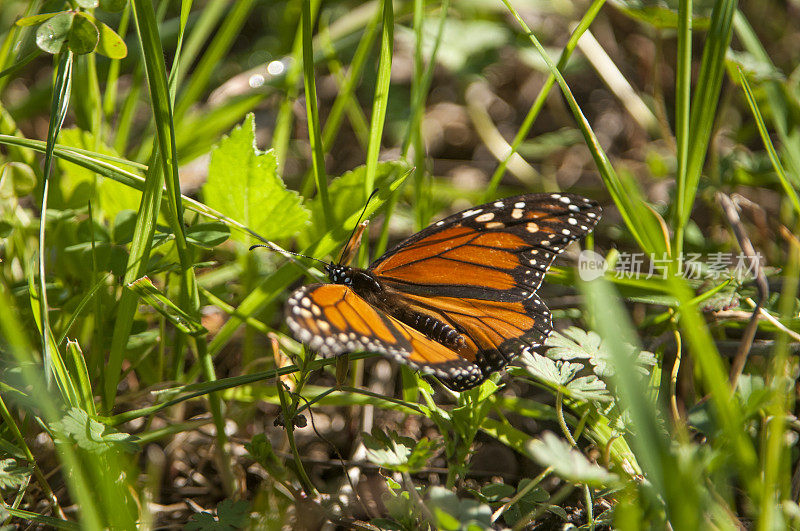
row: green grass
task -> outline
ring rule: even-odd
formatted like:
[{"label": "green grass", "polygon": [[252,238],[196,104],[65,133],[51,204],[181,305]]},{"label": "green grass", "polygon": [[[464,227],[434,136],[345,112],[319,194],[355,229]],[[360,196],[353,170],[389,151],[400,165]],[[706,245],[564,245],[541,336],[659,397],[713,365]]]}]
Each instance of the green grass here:
[{"label": "green grass", "polygon": [[[796,24],[778,1],[754,7],[718,0],[711,6],[680,0],[675,11],[641,8],[636,2],[525,3],[255,1],[168,4],[142,0],[37,4],[11,0],[0,13],[0,455],[1,523],[92,529],[186,525],[190,528],[346,525],[355,519],[390,529],[459,529],[565,525],[589,529],[788,528],[799,525],[795,404],[800,270],[800,131],[795,119]],[[365,234],[355,261],[361,267],[401,238],[461,207],[529,191],[565,189],[597,199],[606,213],[586,245],[618,265],[632,252],[659,258],[666,274],[627,279],[611,270],[593,282],[580,280],[572,253],[559,261],[542,290],[560,330],[542,352],[521,359],[474,390],[458,394],[370,353],[356,353],[336,360],[316,358],[286,332],[281,306],[297,284],[324,279],[311,261],[246,249],[263,240],[323,260],[335,260],[375,187],[365,213],[375,226]],[[589,30],[659,119],[658,129],[644,130],[576,49]],[[710,270],[713,253],[738,253],[746,239],[762,256],[768,289],[762,306],[753,280]],[[702,257],[706,278],[694,279],[679,274],[694,253]],[[733,198],[742,221],[729,220],[717,199],[721,193]],[[747,354],[742,376],[731,376],[732,350]],[[747,328],[754,305],[760,314],[751,345]],[[514,172],[520,153],[530,154],[525,172]]]}]

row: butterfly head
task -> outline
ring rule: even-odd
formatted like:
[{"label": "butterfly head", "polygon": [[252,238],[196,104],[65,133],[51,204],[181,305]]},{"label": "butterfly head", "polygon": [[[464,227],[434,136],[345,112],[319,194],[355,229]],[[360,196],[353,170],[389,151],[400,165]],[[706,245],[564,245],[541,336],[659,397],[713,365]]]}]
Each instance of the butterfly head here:
[{"label": "butterfly head", "polygon": [[350,267],[332,263],[325,266],[325,270],[331,282],[337,284],[342,284],[348,286],[353,285],[353,269]]},{"label": "butterfly head", "polygon": [[374,274],[367,270],[336,264],[328,264],[324,267],[331,283],[344,285],[351,288],[357,293],[363,296],[367,296],[371,293],[378,293],[383,292],[383,287]]}]

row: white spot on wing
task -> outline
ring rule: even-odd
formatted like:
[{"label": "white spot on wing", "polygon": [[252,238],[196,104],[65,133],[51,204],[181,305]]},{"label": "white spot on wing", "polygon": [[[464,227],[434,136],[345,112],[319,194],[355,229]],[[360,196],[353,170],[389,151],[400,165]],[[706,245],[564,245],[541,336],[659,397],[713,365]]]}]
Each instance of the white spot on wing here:
[{"label": "white spot on wing", "polygon": [[468,210],[463,212],[462,215],[463,218],[469,217],[480,213],[484,210],[479,208],[479,209]]},{"label": "white spot on wing", "polygon": [[488,212],[480,215],[475,218],[475,221],[482,222],[486,222],[490,221],[495,218],[493,217],[496,215],[492,212]]}]

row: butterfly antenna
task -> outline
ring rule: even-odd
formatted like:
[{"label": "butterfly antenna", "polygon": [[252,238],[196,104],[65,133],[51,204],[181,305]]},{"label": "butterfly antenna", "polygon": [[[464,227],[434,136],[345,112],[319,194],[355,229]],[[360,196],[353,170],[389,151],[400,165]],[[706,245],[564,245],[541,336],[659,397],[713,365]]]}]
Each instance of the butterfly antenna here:
[{"label": "butterfly antenna", "polygon": [[359,218],[347,240],[345,244],[342,249],[342,252],[337,264],[341,265],[343,261],[345,255],[349,247],[351,241],[353,237],[356,232],[370,202],[375,195],[379,192],[379,188],[375,188],[372,192],[367,199],[365,205]]},{"label": "butterfly antenna", "polygon": [[326,262],[309,256],[294,252],[283,249],[275,245],[270,242],[266,244],[256,244],[249,247],[250,252],[251,251],[256,248],[265,248],[270,250],[284,255],[288,257],[298,257],[305,258],[316,261],[325,265],[330,265]]}]

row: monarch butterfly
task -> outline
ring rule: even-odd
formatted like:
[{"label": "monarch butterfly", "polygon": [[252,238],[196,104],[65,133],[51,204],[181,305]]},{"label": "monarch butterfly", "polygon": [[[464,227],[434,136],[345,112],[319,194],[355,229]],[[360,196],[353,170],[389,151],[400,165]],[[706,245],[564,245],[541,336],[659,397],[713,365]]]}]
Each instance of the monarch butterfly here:
[{"label": "monarch butterfly", "polygon": [[555,257],[570,243],[593,231],[602,211],[597,203],[571,193],[519,195],[470,208],[437,222],[397,245],[364,269],[331,263],[324,265],[331,284],[313,284],[299,288],[288,299],[285,319],[294,336],[325,357],[360,351],[380,353],[439,379],[444,385],[459,392],[474,387],[522,353],[542,345],[552,329],[551,313],[536,292]]}]

